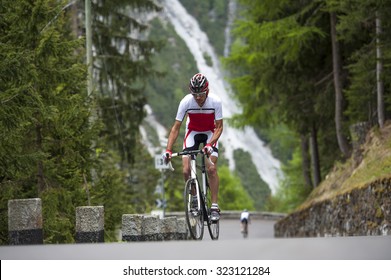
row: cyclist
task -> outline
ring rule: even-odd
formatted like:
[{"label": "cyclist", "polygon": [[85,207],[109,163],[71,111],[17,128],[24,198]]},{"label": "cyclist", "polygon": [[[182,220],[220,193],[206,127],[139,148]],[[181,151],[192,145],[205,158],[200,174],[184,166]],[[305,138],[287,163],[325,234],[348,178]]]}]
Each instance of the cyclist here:
[{"label": "cyclist", "polygon": [[[207,161],[207,170],[211,192],[211,221],[217,221],[220,217],[220,209],[218,205],[218,200],[219,178],[217,172],[218,146],[218,140],[222,133],[223,129],[223,123],[222,104],[220,98],[212,92],[209,92],[209,83],[206,77],[202,73],[197,73],[190,79],[189,86],[190,93],[185,96],[179,104],[175,120],[169,134],[166,150],[163,156],[166,163],[171,160],[172,150],[173,146],[178,136],[183,119],[187,116],[186,125],[186,130],[183,145],[184,150],[198,150],[201,143],[203,146],[204,152],[209,156],[214,165]],[[187,181],[190,176],[190,158],[185,155],[182,159],[184,180]]]},{"label": "cyclist", "polygon": [[250,214],[247,209],[244,209],[242,213],[241,214],[240,218],[241,226],[241,233],[243,233],[247,234],[248,232],[248,223],[250,223]]}]

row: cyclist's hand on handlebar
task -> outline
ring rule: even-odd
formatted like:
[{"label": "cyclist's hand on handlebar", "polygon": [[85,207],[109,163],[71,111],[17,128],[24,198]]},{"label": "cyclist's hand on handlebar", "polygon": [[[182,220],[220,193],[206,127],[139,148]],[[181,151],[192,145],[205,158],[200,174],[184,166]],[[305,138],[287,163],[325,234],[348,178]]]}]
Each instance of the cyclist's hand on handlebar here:
[{"label": "cyclist's hand on handlebar", "polygon": [[165,164],[168,164],[170,162],[172,155],[172,151],[168,149],[165,149],[167,150],[163,153],[162,157]]},{"label": "cyclist's hand on handlebar", "polygon": [[213,149],[211,145],[211,143],[210,145],[209,143],[205,145],[203,151],[204,149],[204,151],[209,157],[213,152],[214,150]]}]

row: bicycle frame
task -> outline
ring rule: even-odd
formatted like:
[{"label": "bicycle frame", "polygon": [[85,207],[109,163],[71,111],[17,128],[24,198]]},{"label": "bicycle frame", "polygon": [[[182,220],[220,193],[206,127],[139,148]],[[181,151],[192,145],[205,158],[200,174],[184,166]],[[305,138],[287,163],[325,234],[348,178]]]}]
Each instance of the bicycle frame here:
[{"label": "bicycle frame", "polygon": [[[190,156],[190,177],[187,181],[185,185],[185,209],[186,217],[191,235],[195,239],[202,239],[203,234],[204,222],[206,221],[211,238],[215,240],[218,239],[219,233],[219,222],[212,222],[210,219],[210,210],[207,199],[208,187],[208,183],[205,158],[206,155],[204,154],[203,150],[196,150],[192,151],[184,151],[172,154],[172,157],[183,156]],[[197,203],[197,210],[195,214],[189,214],[189,203],[187,195],[188,193],[190,196],[191,189],[194,189],[191,186],[194,182],[196,187]],[[197,176],[197,157],[198,153],[202,155],[201,160],[201,187],[199,183]],[[197,224],[199,224],[199,233],[196,229],[192,229],[192,225],[191,219],[193,223],[198,220]],[[173,172],[174,168],[172,166],[171,162],[169,162],[170,168]],[[212,165],[213,163],[209,158]]]},{"label": "bicycle frame", "polygon": [[[202,163],[201,166],[201,177],[202,181],[201,185],[202,189],[202,194],[206,196],[207,190],[207,180],[206,171],[205,158],[203,155],[201,158]],[[197,164],[196,160],[197,156],[196,154],[191,154],[190,157],[190,179],[198,180],[197,179]],[[201,198],[201,195],[198,188],[196,188],[196,191],[198,203],[198,208],[201,208],[201,199],[205,199],[205,197]]]}]

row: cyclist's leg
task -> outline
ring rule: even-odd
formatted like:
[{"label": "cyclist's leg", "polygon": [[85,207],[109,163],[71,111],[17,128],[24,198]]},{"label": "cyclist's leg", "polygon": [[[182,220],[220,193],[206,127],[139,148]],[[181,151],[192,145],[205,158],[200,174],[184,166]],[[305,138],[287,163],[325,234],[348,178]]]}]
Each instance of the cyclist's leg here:
[{"label": "cyclist's leg", "polygon": [[214,164],[213,166],[210,162],[206,161],[208,175],[210,188],[211,190],[211,202],[217,204],[218,204],[218,199],[219,183],[219,179],[217,171],[217,159],[219,159],[215,156],[211,156],[210,159]]},{"label": "cyclist's leg", "polygon": [[214,221],[218,221],[220,218],[220,209],[218,203],[219,182],[219,178],[217,172],[217,157],[213,156],[210,156],[211,161],[215,164],[212,165],[209,161],[205,161],[207,162],[207,170],[211,195],[211,204],[210,208],[211,212],[211,220]]},{"label": "cyclist's leg", "polygon": [[[207,159],[206,164],[210,188],[211,190],[211,200],[212,204],[218,204],[219,179],[217,171],[218,149],[218,142],[214,144],[213,150],[213,152],[210,156],[210,158],[213,163],[212,165]],[[213,136],[213,132],[212,131],[208,131],[203,134],[207,137],[202,143],[204,144],[204,145],[210,141],[210,140]]]},{"label": "cyclist's leg", "polygon": [[[195,150],[199,149],[200,144],[205,140],[207,136],[204,134],[200,134],[199,132],[187,130],[186,133],[183,143],[183,150]],[[191,177],[191,158],[188,156],[183,156],[182,158],[183,170],[183,174],[185,182]],[[196,195],[195,185],[194,184],[194,189],[192,189],[192,195]]]},{"label": "cyclist's leg", "polygon": [[[218,205],[219,180],[217,169],[218,155],[218,144],[217,142],[213,148],[214,150],[213,152],[210,156],[210,160],[214,163],[212,164],[208,161],[206,161],[207,170],[209,182],[209,184],[211,192],[211,219],[215,221],[219,220],[220,216],[220,209]],[[208,138],[204,144],[208,143],[214,134],[211,132],[207,132],[206,134]]]},{"label": "cyclist's leg", "polygon": [[246,223],[247,221],[244,217],[241,221],[241,232],[244,233],[246,228]]},{"label": "cyclist's leg", "polygon": [[[197,134],[193,131],[186,130],[186,133],[183,142],[183,150],[193,150],[197,149],[199,145],[200,144],[196,142],[195,135]],[[182,170],[185,183],[188,179],[190,179],[191,174],[190,167],[190,157],[188,156],[183,156],[182,159],[182,165],[183,169]]]},{"label": "cyclist's leg", "polygon": [[190,177],[190,157],[188,156],[183,156],[182,159],[182,165],[183,169],[182,170],[185,183]]}]

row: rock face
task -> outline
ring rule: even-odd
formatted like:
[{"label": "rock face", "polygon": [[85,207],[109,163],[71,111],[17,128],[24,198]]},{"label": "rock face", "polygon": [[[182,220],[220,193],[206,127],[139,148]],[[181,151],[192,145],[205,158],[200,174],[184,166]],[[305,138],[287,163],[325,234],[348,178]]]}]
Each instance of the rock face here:
[{"label": "rock face", "polygon": [[310,206],[305,209],[295,212],[276,222],[274,227],[275,233],[275,237],[315,237],[338,236],[354,236],[377,235],[391,235],[391,178],[387,178],[375,181],[362,188],[353,190],[340,195],[332,199],[319,202]]}]

